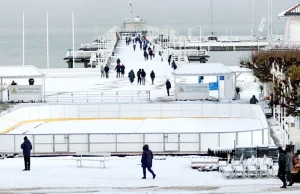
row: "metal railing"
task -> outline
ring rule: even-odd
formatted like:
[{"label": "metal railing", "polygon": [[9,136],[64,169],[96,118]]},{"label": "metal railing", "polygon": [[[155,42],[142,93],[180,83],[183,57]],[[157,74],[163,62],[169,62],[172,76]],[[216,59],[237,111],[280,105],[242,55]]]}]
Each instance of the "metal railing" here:
[{"label": "metal railing", "polygon": [[73,102],[71,103],[78,102],[103,102],[101,103],[108,102],[145,102],[150,101],[150,90],[144,90],[142,91],[87,91],[65,92],[46,92],[45,94],[45,98],[44,98],[46,102]]},{"label": "metal railing", "polygon": [[[70,154],[81,151],[88,152],[107,152],[123,154],[124,153],[140,153],[143,145],[148,144],[154,152],[167,154],[168,153],[197,153],[206,152],[208,148],[225,147],[233,147],[234,144],[243,146],[262,145],[266,145],[270,144],[269,129],[258,129],[260,130],[233,132],[220,132],[184,133],[119,133],[67,134],[25,134],[31,142],[33,147],[32,152],[35,154]],[[21,153],[22,151],[19,146],[23,141],[24,134],[0,134],[0,153]]]}]

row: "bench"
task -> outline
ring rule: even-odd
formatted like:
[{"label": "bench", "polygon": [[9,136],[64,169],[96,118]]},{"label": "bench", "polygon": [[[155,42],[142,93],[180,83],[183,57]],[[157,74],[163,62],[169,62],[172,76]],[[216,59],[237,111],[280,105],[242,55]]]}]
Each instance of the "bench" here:
[{"label": "bench", "polygon": [[[82,165],[82,161],[93,161],[100,162],[100,169],[101,167],[105,168],[105,162],[106,160],[107,162],[106,157],[111,156],[111,153],[106,153],[90,152],[76,152],[76,155],[81,157],[75,159],[77,163],[77,167],[83,167]],[[99,159],[98,158],[94,159],[84,159],[83,156],[88,156],[99,157],[103,157]]]}]

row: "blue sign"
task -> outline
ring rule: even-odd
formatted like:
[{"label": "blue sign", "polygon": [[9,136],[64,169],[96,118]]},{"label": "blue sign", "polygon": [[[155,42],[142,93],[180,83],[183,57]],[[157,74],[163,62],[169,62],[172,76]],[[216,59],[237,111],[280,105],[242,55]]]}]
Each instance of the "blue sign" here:
[{"label": "blue sign", "polygon": [[218,90],[218,82],[210,82],[209,85],[209,90]]},{"label": "blue sign", "polygon": [[220,76],[220,80],[224,80],[224,76]]}]

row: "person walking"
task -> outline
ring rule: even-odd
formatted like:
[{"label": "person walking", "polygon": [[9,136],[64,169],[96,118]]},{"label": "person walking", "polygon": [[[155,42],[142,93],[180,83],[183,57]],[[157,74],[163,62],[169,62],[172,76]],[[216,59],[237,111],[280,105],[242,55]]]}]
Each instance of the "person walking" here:
[{"label": "person walking", "polygon": [[150,60],[152,60],[153,54],[153,50],[151,49],[148,50],[150,56]]},{"label": "person walking", "polygon": [[250,100],[250,104],[257,104],[258,102],[258,101],[255,96],[254,94]]},{"label": "person walking", "polygon": [[277,151],[279,152],[279,156],[278,163],[279,164],[278,175],[279,179],[283,182],[283,186],[279,188],[286,188],[287,185],[286,182],[285,174],[286,170],[286,157],[284,152],[281,146],[279,146]]},{"label": "person walking", "polygon": [[152,86],[154,84],[155,74],[153,70],[152,71],[150,74],[150,75],[152,82]]},{"label": "person walking", "polygon": [[132,83],[133,83],[135,78],[135,74],[133,70],[131,70],[128,75],[129,79],[132,85]]},{"label": "person walking", "polygon": [[286,168],[287,180],[290,182],[289,185],[286,186],[292,186],[294,183],[292,179],[291,172],[293,168],[293,155],[290,149],[288,148],[285,149],[286,153]]},{"label": "person walking", "polygon": [[121,66],[119,62],[115,68],[116,74],[116,78],[120,78]]},{"label": "person walking", "polygon": [[136,49],[136,44],[134,44],[133,46],[134,52]]},{"label": "person walking", "polygon": [[177,68],[177,66],[174,60],[173,61],[172,63],[172,67],[175,71]]},{"label": "person walking", "polygon": [[145,81],[146,73],[143,68],[141,72],[141,77],[142,85],[145,85]]},{"label": "person walking", "polygon": [[143,175],[142,179],[146,179],[146,168],[152,175],[153,179],[155,179],[156,175],[151,168],[152,168],[153,153],[152,152],[149,148],[149,147],[147,144],[143,146],[143,151],[141,160],[143,171]]},{"label": "person walking", "polygon": [[105,73],[103,65],[101,65],[101,71],[100,69],[101,74],[101,78],[104,78],[106,76],[104,75]]},{"label": "person walking", "polygon": [[163,62],[164,54],[162,50],[160,57],[161,55],[161,62]]},{"label": "person walking", "polygon": [[30,141],[28,140],[27,136],[24,137],[24,141],[21,145],[21,148],[23,151],[24,162],[25,168],[23,171],[30,171],[30,153],[32,149],[32,145]]},{"label": "person walking", "polygon": [[144,51],[144,58],[146,62],[147,60],[147,53],[148,52]]},{"label": "person walking", "polygon": [[137,73],[137,77],[138,79],[137,84],[141,84],[141,69],[139,69],[139,71]]},{"label": "person walking", "polygon": [[170,96],[169,91],[171,88],[171,84],[168,78],[166,82],[166,87],[168,96]]},{"label": "person walking", "polygon": [[123,63],[120,68],[121,68],[121,77],[125,78],[124,77],[125,71],[125,67]]},{"label": "person walking", "polygon": [[109,77],[109,68],[108,64],[107,64],[104,69],[106,77],[107,80]]},{"label": "person walking", "polygon": [[172,55],[169,55],[168,60],[169,66],[171,62]]}]

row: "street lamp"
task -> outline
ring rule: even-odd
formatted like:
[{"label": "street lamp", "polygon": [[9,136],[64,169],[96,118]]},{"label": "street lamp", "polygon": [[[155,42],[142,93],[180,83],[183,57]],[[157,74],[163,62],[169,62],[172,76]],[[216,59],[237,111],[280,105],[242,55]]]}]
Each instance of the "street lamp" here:
[{"label": "street lamp", "polygon": [[199,29],[199,37],[200,41],[199,39],[200,45],[200,50],[201,48],[201,44],[202,40],[201,42],[202,38],[202,29],[201,25],[198,25]]}]

